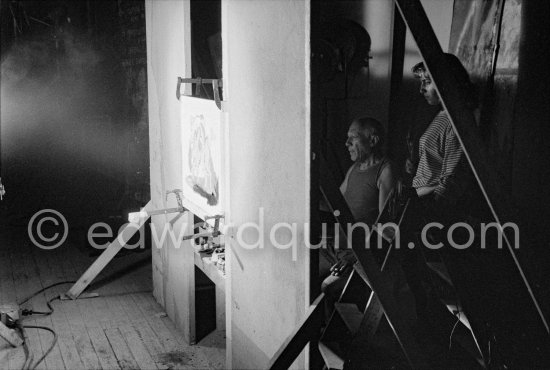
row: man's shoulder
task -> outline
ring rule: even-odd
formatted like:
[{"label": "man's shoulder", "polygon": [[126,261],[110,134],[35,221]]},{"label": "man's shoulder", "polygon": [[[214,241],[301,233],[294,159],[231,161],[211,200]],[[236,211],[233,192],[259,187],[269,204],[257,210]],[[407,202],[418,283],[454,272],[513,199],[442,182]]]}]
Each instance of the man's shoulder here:
[{"label": "man's shoulder", "polygon": [[388,157],[384,156],[381,160],[379,169],[378,173],[378,177],[379,177],[383,175],[393,175],[395,167],[393,160]]},{"label": "man's shoulder", "polygon": [[392,169],[393,166],[394,168],[394,161],[390,158],[386,156],[384,156],[381,160],[381,166],[380,164],[381,169],[387,168]]}]

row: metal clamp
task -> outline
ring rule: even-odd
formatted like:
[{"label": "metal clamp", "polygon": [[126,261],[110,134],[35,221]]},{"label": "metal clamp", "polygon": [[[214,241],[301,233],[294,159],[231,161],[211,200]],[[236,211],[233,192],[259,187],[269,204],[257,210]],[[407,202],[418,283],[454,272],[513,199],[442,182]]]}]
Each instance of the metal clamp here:
[{"label": "metal clamp", "polygon": [[[186,83],[197,84],[200,89],[203,84],[212,84],[215,102],[217,107],[221,110],[222,109],[221,105],[221,101],[219,92],[219,88],[223,87],[223,79],[214,79],[192,78],[184,78],[178,77],[176,95],[177,99],[179,100],[181,96],[181,84]],[[199,97],[201,91],[199,88]]]},{"label": "metal clamp", "polygon": [[132,223],[139,223],[140,219],[150,217],[150,216],[174,213],[182,213],[189,210],[183,206],[182,198],[181,197],[183,192],[179,189],[174,189],[166,192],[166,200],[168,200],[168,194],[174,193],[177,201],[178,207],[155,210],[147,212],[148,211],[144,211],[129,213],[128,220]]},{"label": "metal clamp", "polygon": [[[208,229],[212,229],[212,231],[208,231],[203,233],[199,233],[185,236],[181,239],[184,240],[195,239],[200,237],[204,237],[213,238],[220,236],[222,234],[220,230],[219,231],[220,223],[220,219],[225,217],[222,215],[215,215],[213,216],[206,216],[203,223],[201,224],[207,226],[204,228]],[[215,221],[214,226],[210,226],[206,221],[210,219],[215,219]]]}]

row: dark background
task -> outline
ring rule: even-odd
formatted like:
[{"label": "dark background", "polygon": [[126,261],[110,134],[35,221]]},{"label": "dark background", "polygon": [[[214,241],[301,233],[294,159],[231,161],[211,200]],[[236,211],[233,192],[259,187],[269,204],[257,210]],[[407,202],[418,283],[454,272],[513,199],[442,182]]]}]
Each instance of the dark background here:
[{"label": "dark background", "polygon": [[5,199],[0,205],[1,223],[25,225],[32,213],[45,208],[52,208],[62,213],[68,220],[71,228],[86,227],[89,222],[105,221],[106,217],[127,218],[127,212],[147,203],[149,196],[149,161],[148,144],[145,9],[143,1],[115,0],[89,1],[0,1],[1,48],[1,176],[7,192]]}]

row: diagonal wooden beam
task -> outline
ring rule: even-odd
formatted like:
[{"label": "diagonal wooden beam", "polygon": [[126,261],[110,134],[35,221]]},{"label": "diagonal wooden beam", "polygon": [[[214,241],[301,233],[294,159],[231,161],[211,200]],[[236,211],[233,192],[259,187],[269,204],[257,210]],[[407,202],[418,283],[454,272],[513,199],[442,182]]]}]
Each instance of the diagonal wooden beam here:
[{"label": "diagonal wooden beam", "polygon": [[[148,220],[149,216],[140,219],[139,222],[138,227],[132,224],[132,226],[127,225],[119,234],[115,240],[111,243],[69,290],[65,295],[72,299],[77,299],[80,295],[97,276],[126,244],[137,231],[142,228],[146,221]],[[143,211],[148,212],[152,211],[152,203],[150,200],[142,210]],[[130,230],[130,233],[126,232],[127,238],[121,242],[119,236],[125,233],[126,229]]]},{"label": "diagonal wooden beam", "polygon": [[273,356],[267,368],[275,370],[282,369],[288,369],[314,335],[320,331],[320,325],[321,315],[325,297],[324,293],[321,293],[311,305],[302,320]]},{"label": "diagonal wooden beam", "polygon": [[[489,156],[480,138],[472,111],[468,109],[461,97],[457,88],[458,85],[453,75],[448,73],[447,63],[442,50],[425,12],[419,0],[394,0],[402,17],[411,32],[439,94],[443,105],[449,116],[451,123],[478,184],[495,221],[499,224],[502,231],[502,220],[507,221],[511,220],[511,213],[506,206],[506,197],[501,190],[498,184],[498,176],[487,160]],[[514,262],[542,323],[550,335],[550,328],[516,255],[513,246],[505,232],[501,232],[507,248]]]}]

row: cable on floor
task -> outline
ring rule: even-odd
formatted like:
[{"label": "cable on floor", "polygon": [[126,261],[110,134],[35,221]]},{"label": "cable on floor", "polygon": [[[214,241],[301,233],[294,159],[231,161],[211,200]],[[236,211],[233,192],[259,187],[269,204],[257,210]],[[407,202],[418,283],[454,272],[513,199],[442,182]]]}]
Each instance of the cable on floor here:
[{"label": "cable on floor", "polygon": [[24,329],[20,322],[16,322],[16,327],[19,331],[23,340],[23,341],[24,362],[21,368],[21,370],[26,370],[28,367],[28,363],[33,360],[32,359],[32,355],[31,355],[26,341],[26,337]]},{"label": "cable on floor", "polygon": [[[31,370],[35,369],[53,349],[57,341],[57,334],[53,329],[43,326],[23,325],[20,322],[17,326],[24,340],[23,346],[25,357],[25,361],[22,368],[24,370],[30,369]],[[24,328],[32,328],[44,330],[51,332],[53,335],[53,339],[50,347],[34,365],[32,365],[32,355],[29,350],[27,343],[27,338]],[[46,301],[47,306],[49,310],[47,312],[25,309],[21,311],[22,316],[27,316],[35,314],[47,316],[53,314],[54,310],[52,303],[54,301],[60,299],[60,294]],[[74,284],[76,281],[62,281],[47,286],[18,302],[19,307],[46,290],[59,285],[68,284]]]},{"label": "cable on floor", "polygon": [[53,349],[55,346],[57,342],[57,336],[56,332],[52,329],[47,327],[41,326],[27,325],[25,325],[21,327],[26,329],[29,328],[40,329],[48,331],[52,333],[53,334],[53,338],[52,342],[50,346],[46,352],[31,366],[32,358],[27,365],[26,369],[33,370],[38,366]]},{"label": "cable on floor", "polygon": [[17,303],[20,306],[27,302],[39,294],[51,288],[59,285],[68,284],[73,284],[77,282],[73,281],[61,281],[63,282],[58,282],[47,286],[43,288],[38,291],[27,297],[21,301]]},{"label": "cable on floor", "polygon": [[21,312],[22,316],[37,315],[43,315],[48,316],[52,314],[53,314],[54,310],[53,306],[51,304],[53,301],[61,299],[59,295],[58,295],[48,300],[46,304],[50,311],[45,312],[43,311],[37,311],[26,309],[22,310]]}]

